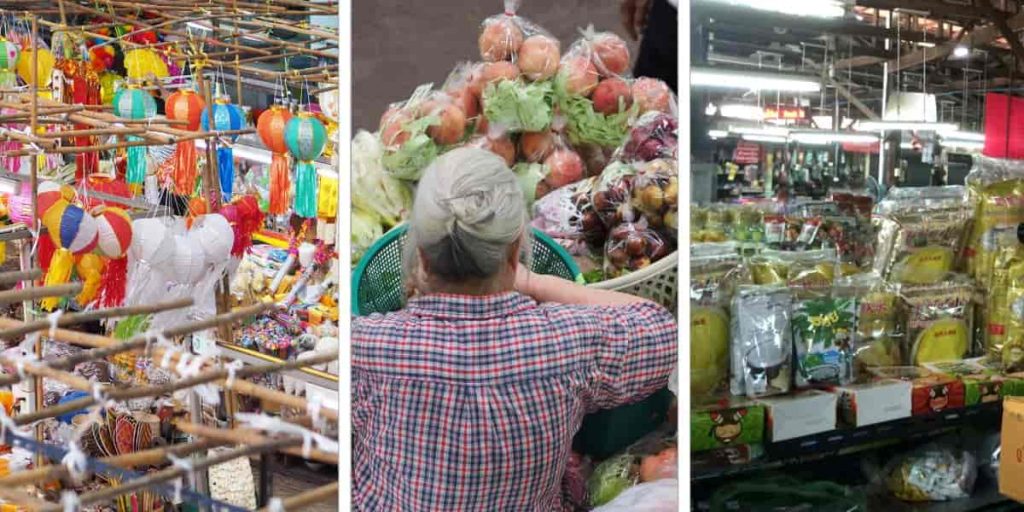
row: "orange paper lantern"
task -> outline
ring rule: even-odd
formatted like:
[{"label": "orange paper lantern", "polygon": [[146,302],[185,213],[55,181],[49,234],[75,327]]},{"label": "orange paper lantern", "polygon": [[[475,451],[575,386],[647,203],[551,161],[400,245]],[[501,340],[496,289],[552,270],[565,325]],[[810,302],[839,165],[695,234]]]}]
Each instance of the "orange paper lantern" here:
[{"label": "orange paper lantern", "polygon": [[[200,127],[202,113],[205,107],[205,103],[200,96],[193,91],[186,89],[181,89],[170,95],[165,102],[165,110],[168,118],[177,121],[184,121],[189,123],[182,128],[192,131],[197,131]],[[176,192],[185,195],[191,195],[194,190],[197,179],[197,155],[194,141],[190,140],[178,143],[175,153],[173,178]]]},{"label": "orange paper lantern", "polygon": [[286,127],[293,116],[288,109],[279,105],[274,105],[260,115],[257,124],[257,131],[263,143],[272,153],[269,188],[270,194],[268,212],[273,215],[280,215],[287,211],[289,199],[290,185],[288,162],[288,148],[285,138]]}]

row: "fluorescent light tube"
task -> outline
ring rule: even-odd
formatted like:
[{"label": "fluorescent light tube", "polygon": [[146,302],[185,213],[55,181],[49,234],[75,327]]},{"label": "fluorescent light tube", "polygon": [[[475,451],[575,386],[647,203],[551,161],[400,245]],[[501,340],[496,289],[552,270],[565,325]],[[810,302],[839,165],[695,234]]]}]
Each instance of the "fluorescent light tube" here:
[{"label": "fluorescent light tube", "polygon": [[842,18],[845,14],[845,9],[840,1],[832,0],[788,0],[784,1],[774,0],[716,0],[722,3],[759,10],[773,12],[795,16],[829,18]]},{"label": "fluorescent light tube", "polygon": [[860,121],[855,126],[856,131],[893,131],[898,130],[921,131],[930,131],[943,132],[954,131],[958,129],[958,125],[951,123],[942,123],[918,121]]},{"label": "fluorescent light tube", "polygon": [[729,126],[729,132],[744,135],[757,135],[762,136],[787,137],[790,133],[788,129],[783,127],[767,126],[760,126],[756,127],[746,126]]},{"label": "fluorescent light tube", "polygon": [[966,141],[981,142],[985,141],[985,133],[970,132],[955,130],[940,132],[940,134],[944,140],[951,140]]},{"label": "fluorescent light tube", "polygon": [[764,90],[787,92],[818,92],[821,88],[821,81],[796,75],[791,75],[738,71],[724,70],[706,68],[702,69],[691,69],[690,79],[691,86],[698,87],[749,90],[749,91]]},{"label": "fluorescent light tube", "polygon": [[714,138],[724,138],[728,136],[730,132],[723,130],[710,130],[708,133],[709,137]]},{"label": "fluorescent light tube", "polygon": [[864,144],[877,143],[879,139],[877,135],[872,134],[841,132],[795,132],[790,135],[790,139],[803,144],[816,145],[824,145],[834,143],[857,143]]},{"label": "fluorescent light tube", "polygon": [[785,144],[787,142],[787,138],[782,136],[762,135],[752,134],[750,135],[743,135],[742,138],[743,140],[752,142],[771,143]]},{"label": "fluorescent light tube", "polygon": [[760,107],[755,105],[733,104],[726,104],[719,107],[719,112],[722,117],[728,118],[758,121],[764,119],[764,110]]},{"label": "fluorescent light tube", "polygon": [[941,140],[941,146],[962,149],[972,151],[979,151],[984,149],[984,142],[953,140]]}]

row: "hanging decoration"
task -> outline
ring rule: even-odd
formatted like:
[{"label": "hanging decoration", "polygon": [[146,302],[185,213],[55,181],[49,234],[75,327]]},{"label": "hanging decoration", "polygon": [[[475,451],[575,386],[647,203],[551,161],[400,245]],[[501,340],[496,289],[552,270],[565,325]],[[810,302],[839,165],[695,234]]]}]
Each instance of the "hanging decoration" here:
[{"label": "hanging decoration", "polygon": [[124,62],[127,72],[128,79],[143,81],[152,81],[154,78],[159,79],[165,78],[169,76],[169,71],[167,65],[158,53],[150,49],[132,49],[125,53]]},{"label": "hanging decoration", "polygon": [[[126,119],[139,120],[154,117],[158,111],[155,101],[150,94],[142,90],[133,84],[129,84],[127,88],[119,90],[115,95],[113,105],[115,115]],[[146,174],[146,155],[147,151],[145,146],[132,146],[127,148],[128,161],[127,165],[126,180],[131,187],[134,194],[140,193]],[[139,137],[129,135],[128,142],[141,141]]]},{"label": "hanging decoration", "polygon": [[16,42],[8,40],[5,36],[0,36],[0,86],[7,88],[17,85],[17,79],[16,72],[20,48]]},{"label": "hanging decoration", "polygon": [[[37,48],[35,52],[37,73],[40,88],[45,88],[50,86],[52,77],[56,62],[54,56],[51,51],[45,48]],[[22,79],[27,85],[32,83],[32,52],[31,48],[25,48],[19,55],[15,67],[18,77]]]},{"label": "hanging decoration", "polygon": [[99,75],[100,93],[101,102],[105,105],[112,105],[115,94],[120,88],[124,86],[124,79],[119,75],[110,71],[106,71]]},{"label": "hanging decoration", "polygon": [[[200,96],[190,89],[180,89],[168,97],[165,104],[165,111],[168,119],[188,122],[182,128],[189,131],[197,131],[202,125],[201,118],[205,110],[205,103]],[[173,176],[174,188],[178,194],[187,195],[192,195],[195,189],[198,174],[197,165],[198,158],[194,140],[186,140],[177,143],[173,161]]]},{"label": "hanging decoration", "polygon": [[220,213],[228,222],[234,233],[234,241],[231,252],[233,257],[241,257],[252,245],[253,234],[262,227],[263,217],[257,198],[251,195],[246,195],[221,208]]},{"label": "hanging decoration", "polygon": [[100,254],[109,259],[103,274],[99,292],[100,304],[105,307],[113,307],[120,306],[125,299],[128,266],[127,253],[132,241],[132,221],[127,212],[121,208],[108,206],[100,206],[93,210],[93,215],[96,219],[98,236],[97,247]]},{"label": "hanging decoration", "polygon": [[286,107],[279,105],[274,105],[260,115],[258,119],[257,128],[258,133],[265,147],[272,152],[272,159],[270,168],[269,197],[267,212],[272,215],[281,215],[287,211],[290,188],[290,173],[287,153],[288,147],[285,141],[285,132],[292,115]]},{"label": "hanging decoration", "polygon": [[317,172],[312,162],[320,157],[326,144],[326,130],[324,126],[312,113],[302,112],[289,121],[286,129],[285,138],[289,150],[296,159],[296,168],[294,210],[296,215],[303,218],[312,218],[316,216],[317,210],[316,194],[317,190]]},{"label": "hanging decoration", "polygon": [[[69,83],[71,104],[86,105],[101,105],[101,87],[98,74],[82,61],[69,61],[65,68],[66,74],[65,78]],[[80,182],[99,171],[99,152],[84,152],[76,155],[76,177]],[[87,147],[95,145],[97,137],[93,136],[76,136],[73,143],[79,147]],[[75,129],[84,130],[90,127],[86,125],[76,124]]]},{"label": "hanging decoration", "polygon": [[[74,262],[74,255],[89,253],[97,246],[98,228],[96,221],[81,208],[70,204],[58,203],[49,209],[44,216],[43,223],[56,247],[44,281],[45,286],[53,286],[69,282]],[[53,310],[59,302],[59,298],[49,297],[42,301],[41,305],[44,310]]]},{"label": "hanging decoration", "polygon": [[[214,100],[212,108],[213,126],[212,130],[210,124],[210,107],[203,109],[201,117],[201,123],[203,131],[232,131],[242,129],[244,122],[244,116],[242,110],[237,106],[230,103],[229,98],[221,96]],[[224,138],[219,138],[219,144],[217,150],[217,162],[219,179],[223,202],[229,202],[232,196],[234,177],[234,162],[232,145],[237,139],[237,135],[232,135]]]},{"label": "hanging decoration", "polygon": [[78,276],[83,281],[83,287],[80,293],[76,297],[76,301],[80,305],[84,306],[90,304],[96,300],[101,285],[105,266],[103,260],[99,255],[92,253],[88,253],[80,255],[76,258],[75,269]]}]

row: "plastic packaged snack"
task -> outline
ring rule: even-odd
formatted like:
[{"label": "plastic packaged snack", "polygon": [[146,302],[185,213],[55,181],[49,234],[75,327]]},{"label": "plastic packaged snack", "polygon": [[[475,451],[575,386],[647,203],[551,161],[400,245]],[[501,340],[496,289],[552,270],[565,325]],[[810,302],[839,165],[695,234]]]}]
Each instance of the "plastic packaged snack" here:
[{"label": "plastic packaged snack", "polygon": [[874,266],[875,271],[891,281],[911,284],[934,283],[942,279],[950,272],[955,270],[960,247],[967,225],[968,219],[963,210],[931,211],[884,216],[880,218]]},{"label": "plastic packaged snack", "polygon": [[636,176],[633,183],[632,203],[634,208],[647,219],[649,226],[660,230],[674,240],[677,240],[678,220],[678,173],[676,160],[655,160],[639,165],[640,171]]},{"label": "plastic packaged snack", "polygon": [[901,352],[902,326],[899,316],[899,296],[895,287],[885,282],[874,273],[864,273],[839,278],[834,289],[834,296],[855,300],[857,309],[854,333],[855,338],[854,355],[854,376],[857,380],[862,376],[866,376],[868,368],[898,366],[903,360]]},{"label": "plastic packaged snack", "polygon": [[792,316],[793,296],[787,288],[764,286],[742,287],[732,301],[731,316],[731,392],[735,395],[744,395],[753,398],[787,393],[791,389],[792,359]]},{"label": "plastic packaged snack", "polygon": [[967,276],[952,274],[933,284],[901,286],[900,294],[905,317],[906,331],[903,350],[907,364],[918,365],[926,363],[962,359],[968,355],[972,344],[975,295],[976,291],[973,283]]},{"label": "plastic packaged snack", "polygon": [[782,285],[808,292],[826,292],[831,288],[836,277],[836,255],[834,250],[826,249],[799,252],[779,251],[767,249],[750,259],[750,265],[755,285]]},{"label": "plastic packaged snack", "polygon": [[729,373],[730,318],[728,307],[738,286],[750,284],[750,276],[733,242],[716,244],[699,244],[691,246],[691,276],[690,293],[691,315],[690,338],[691,347],[690,360],[691,395],[696,399],[711,397],[725,387]]},{"label": "plastic packaged snack", "polygon": [[854,331],[857,310],[855,299],[843,297],[823,296],[799,300],[795,303],[792,318],[796,370],[795,375],[795,383],[798,388],[828,385],[841,385],[850,383],[853,379],[853,355],[855,351],[855,340]]},{"label": "plastic packaged snack", "polygon": [[893,495],[902,500],[914,502],[951,500],[970,496],[977,476],[977,461],[973,454],[948,446],[930,444],[890,461],[883,472],[886,486]]},{"label": "plastic packaged snack", "polygon": [[605,275],[609,278],[615,278],[630,272],[642,269],[672,253],[673,247],[668,240],[647,225],[646,219],[641,219],[637,222],[624,222],[613,227],[609,231],[608,238],[605,244],[605,261],[604,265]]}]

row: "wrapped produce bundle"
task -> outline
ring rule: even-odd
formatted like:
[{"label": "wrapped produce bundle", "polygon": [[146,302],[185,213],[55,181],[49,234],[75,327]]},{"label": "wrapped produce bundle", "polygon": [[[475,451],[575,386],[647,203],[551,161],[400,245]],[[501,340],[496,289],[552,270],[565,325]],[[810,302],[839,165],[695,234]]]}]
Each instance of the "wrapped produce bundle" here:
[{"label": "wrapped produce bundle", "polygon": [[649,161],[661,158],[672,159],[677,159],[678,151],[678,122],[674,116],[658,111],[646,113],[637,120],[630,129],[627,140],[617,152],[619,159],[626,161]]},{"label": "wrapped produce bundle", "polygon": [[676,162],[672,160],[655,160],[640,166],[640,171],[635,178],[633,184],[632,203],[635,209],[646,218],[651,226],[664,232],[673,240],[677,239],[678,221],[678,172]]},{"label": "wrapped produce bundle", "polygon": [[[591,191],[597,178],[590,178],[561,188],[547,195],[533,204],[533,227],[550,236],[575,255],[588,255],[591,248],[603,248],[607,233],[593,208],[591,201]],[[530,183],[523,185],[529,188]]]},{"label": "wrapped produce bundle", "polygon": [[626,449],[623,453],[610,457],[597,466],[587,483],[591,506],[598,507],[610,502],[626,490],[639,484],[677,478],[677,441],[675,435],[657,429]]},{"label": "wrapped produce bundle", "polygon": [[641,219],[637,222],[622,222],[611,229],[605,244],[605,261],[604,268],[606,277],[611,278],[618,277],[627,273],[645,268],[653,262],[665,257],[673,250],[671,243],[660,234],[648,226],[646,219]]},{"label": "wrapped produce bundle", "polygon": [[886,487],[897,498],[912,502],[953,500],[970,496],[977,476],[977,461],[971,453],[940,444],[929,444],[914,451],[895,458],[887,464],[883,471]]}]

